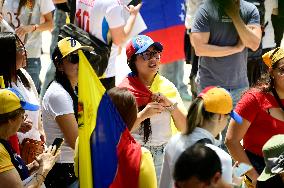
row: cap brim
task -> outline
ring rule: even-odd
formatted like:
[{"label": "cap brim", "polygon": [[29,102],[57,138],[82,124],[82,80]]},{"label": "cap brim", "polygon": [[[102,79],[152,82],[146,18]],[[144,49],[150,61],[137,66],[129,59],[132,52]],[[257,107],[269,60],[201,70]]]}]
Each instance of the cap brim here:
[{"label": "cap brim", "polygon": [[27,102],[21,101],[20,100],[21,105],[24,110],[35,111],[39,110],[39,105],[35,105]]},{"label": "cap brim", "polygon": [[231,111],[230,115],[232,119],[233,118],[238,124],[242,124],[242,118],[239,114],[234,111]]},{"label": "cap brim", "polygon": [[163,48],[162,44],[158,42],[153,42],[155,43],[150,43],[147,45],[146,45],[142,48],[138,50],[135,54],[139,54],[145,52],[150,46],[154,46],[156,48],[160,51],[164,50],[163,49]]},{"label": "cap brim", "polygon": [[267,167],[265,167],[261,174],[257,179],[259,181],[265,181],[275,176],[277,174],[272,174],[271,171],[269,171]]},{"label": "cap brim", "polygon": [[79,50],[90,51],[90,52],[94,50],[94,48],[90,46],[82,46],[78,48],[75,48],[67,54],[64,56],[61,57],[63,58],[72,53],[75,51]]}]

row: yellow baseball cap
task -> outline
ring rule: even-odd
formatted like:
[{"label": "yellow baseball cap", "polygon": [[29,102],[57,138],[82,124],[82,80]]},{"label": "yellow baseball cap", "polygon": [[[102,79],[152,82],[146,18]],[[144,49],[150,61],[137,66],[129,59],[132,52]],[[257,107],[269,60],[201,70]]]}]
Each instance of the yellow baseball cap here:
[{"label": "yellow baseball cap", "polygon": [[263,58],[263,62],[270,68],[277,62],[280,60],[284,58],[284,48],[278,47],[274,49],[269,51],[270,52],[266,52],[262,57]]},{"label": "yellow baseball cap", "polygon": [[5,114],[16,110],[20,108],[23,108],[24,110],[37,111],[39,108],[39,106],[26,102],[23,97],[17,90],[10,88],[6,89],[0,89],[0,114]]},{"label": "yellow baseball cap", "polygon": [[204,107],[207,112],[209,112],[221,114],[230,114],[230,115],[236,122],[240,124],[242,123],[242,119],[241,116],[234,111],[233,110],[233,102],[232,98],[230,94],[226,89],[219,87],[214,86],[211,86],[207,87],[197,96],[203,99],[204,103]]},{"label": "yellow baseball cap", "polygon": [[63,58],[75,51],[78,50],[83,49],[81,50],[92,51],[93,49],[93,48],[89,46],[82,46],[78,41],[71,37],[67,37],[62,39],[58,42],[58,47],[60,51],[62,56],[61,58]]}]

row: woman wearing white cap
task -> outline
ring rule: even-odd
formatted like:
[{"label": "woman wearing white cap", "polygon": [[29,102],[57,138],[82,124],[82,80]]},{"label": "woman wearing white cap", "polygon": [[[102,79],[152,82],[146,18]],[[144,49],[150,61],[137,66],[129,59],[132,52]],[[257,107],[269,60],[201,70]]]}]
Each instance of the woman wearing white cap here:
[{"label": "woman wearing white cap", "polygon": [[52,144],[54,139],[58,137],[66,139],[61,148],[62,151],[60,156],[54,167],[47,177],[45,183],[47,187],[67,187],[76,181],[74,170],[74,154],[75,142],[78,135],[78,122],[77,124],[78,106],[77,88],[78,80],[78,65],[79,61],[78,50],[83,49],[90,50],[90,47],[81,46],[79,42],[72,38],[67,37],[59,41],[52,55],[52,59],[56,68],[56,72],[54,80],[49,86],[43,98],[42,105],[42,116],[44,129],[46,133],[48,145]]},{"label": "woman wearing white cap", "polygon": [[[227,124],[230,117],[234,118],[236,121],[241,122],[242,120],[240,116],[232,110],[233,108],[233,103],[232,98],[228,91],[222,88],[212,86],[204,89],[191,104],[188,111],[186,132],[183,134],[178,134],[171,138],[167,145],[165,149],[165,153],[161,176],[160,187],[163,188],[170,188],[174,187],[172,173],[173,175],[174,167],[175,163],[180,154],[188,147],[198,142],[201,143],[207,143],[210,148],[216,151],[220,158],[222,163],[222,167],[223,171],[222,176],[225,182],[232,185],[232,161],[230,155],[218,147],[221,143],[222,138],[220,133],[223,131]],[[214,139],[219,135],[219,140]]]}]

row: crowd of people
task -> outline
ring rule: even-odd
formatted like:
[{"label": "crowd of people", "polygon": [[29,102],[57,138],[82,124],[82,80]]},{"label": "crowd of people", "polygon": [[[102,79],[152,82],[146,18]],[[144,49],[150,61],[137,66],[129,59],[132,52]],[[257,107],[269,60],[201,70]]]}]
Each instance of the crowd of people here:
[{"label": "crowd of people", "polygon": [[[130,38],[138,14],[143,3],[125,6],[120,1],[112,0],[81,1],[53,0],[1,0],[0,19],[1,23],[7,22],[10,26],[2,24],[0,35],[0,53],[1,59],[0,79],[0,187],[79,187],[79,180],[74,159],[78,134],[78,73],[80,59],[79,52],[93,53],[94,47],[82,44],[71,36],[60,38],[59,28],[69,20],[104,43],[112,45],[105,72],[100,79],[107,92],[130,133],[127,139],[142,153],[137,173],[135,160],[127,158],[131,174],[138,182],[136,187],[144,188],[166,188],[213,187],[219,188],[240,187],[284,187],[284,166],[283,162],[284,148],[284,72],[284,46],[280,47],[281,24],[277,25],[284,11],[282,0],[275,0],[273,6],[268,7],[267,0],[262,4],[267,6],[266,13],[271,15],[261,15],[260,8],[249,1],[241,0],[185,0],[187,11],[185,38],[186,61],[192,65],[190,80],[192,97],[167,77],[166,66],[161,66],[161,57],[165,49],[162,43],[146,35],[140,34]],[[41,47],[41,32],[54,28],[51,49],[51,63],[42,86],[39,79]],[[122,47],[126,47],[127,64],[131,72],[115,87],[115,61]],[[261,47],[264,37],[274,35],[275,41],[271,46]],[[261,48],[257,63],[253,65],[256,69],[249,68],[252,53],[257,54]],[[242,172],[239,178],[235,171],[244,163],[250,167]],[[56,138],[65,139],[60,148],[53,143]],[[271,29],[262,28],[262,23],[275,27],[275,32],[271,34]],[[183,101],[192,99],[187,111]],[[249,79],[250,75],[258,75],[253,82]],[[128,16],[124,18],[125,10]],[[257,73],[249,71],[261,71]],[[180,66],[175,63],[176,68]]]}]

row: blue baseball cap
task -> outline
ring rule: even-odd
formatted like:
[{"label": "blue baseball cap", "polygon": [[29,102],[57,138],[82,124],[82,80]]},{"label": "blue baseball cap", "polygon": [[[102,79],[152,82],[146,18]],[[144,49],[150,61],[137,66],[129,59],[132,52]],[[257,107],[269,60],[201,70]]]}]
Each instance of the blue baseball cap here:
[{"label": "blue baseball cap", "polygon": [[139,54],[145,52],[150,46],[154,46],[157,50],[162,51],[163,49],[163,48],[162,44],[158,42],[154,42],[151,38],[145,35],[137,35],[136,37],[132,38],[132,39],[127,45],[126,49],[127,59],[129,59],[135,54]]},{"label": "blue baseball cap", "polygon": [[39,105],[32,104],[26,101],[20,92],[16,90],[13,88],[9,88],[7,89],[11,91],[19,98],[21,107],[25,110],[34,111],[40,110],[39,109]]}]

